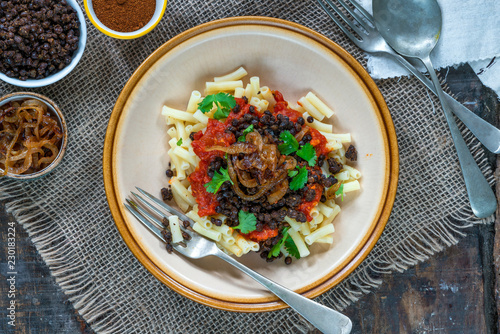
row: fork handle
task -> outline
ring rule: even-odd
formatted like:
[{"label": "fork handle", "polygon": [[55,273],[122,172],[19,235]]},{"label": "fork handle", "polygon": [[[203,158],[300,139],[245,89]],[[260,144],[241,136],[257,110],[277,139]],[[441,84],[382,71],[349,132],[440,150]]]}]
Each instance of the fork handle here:
[{"label": "fork handle", "polygon": [[475,215],[480,218],[485,218],[490,216],[496,211],[497,205],[496,197],[487,181],[472,156],[466,144],[452,115],[449,110],[449,106],[446,101],[438,79],[435,73],[429,56],[420,59],[426,67],[432,79],[442,105],[444,114],[449,127],[459,160],[467,191],[472,210]]},{"label": "fork handle", "polygon": [[[448,104],[449,108],[471,131],[488,150],[496,154],[500,154],[500,130],[472,112],[445,92],[443,98]],[[391,55],[394,58],[409,71],[413,74],[430,90],[435,94],[438,95],[435,87],[431,81],[417,69],[406,59],[391,49],[383,53]]]},{"label": "fork handle", "polygon": [[351,320],[346,316],[341,313],[313,301],[282,286],[271,280],[263,276],[242,264],[223,252],[217,252],[216,256],[224,260],[249,276],[271,291],[282,300],[322,332],[326,334],[347,334],[351,332],[352,326]]}]

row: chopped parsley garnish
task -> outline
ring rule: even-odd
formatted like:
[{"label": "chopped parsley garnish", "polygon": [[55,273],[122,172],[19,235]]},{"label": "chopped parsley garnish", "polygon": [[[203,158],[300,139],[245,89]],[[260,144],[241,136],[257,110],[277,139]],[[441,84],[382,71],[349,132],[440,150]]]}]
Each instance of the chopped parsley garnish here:
[{"label": "chopped parsley garnish", "polygon": [[307,182],[308,178],[308,170],[304,167],[300,167],[298,172],[297,175],[295,175],[290,183],[290,189],[294,191],[303,188]]},{"label": "chopped parsley garnish", "polygon": [[297,155],[303,159],[308,162],[309,166],[311,166],[311,167],[315,165],[317,160],[316,152],[314,148],[310,143],[305,143],[307,144],[303,145],[301,149],[297,151]]},{"label": "chopped parsley garnish", "polygon": [[344,193],[343,188],[344,190],[344,184],[341,184],[339,188],[335,193],[336,196],[341,196],[341,199],[343,202],[344,198]]},{"label": "chopped parsley garnish", "polygon": [[287,130],[280,133],[280,139],[284,142],[278,146],[280,152],[285,155],[289,155],[292,153],[297,152],[298,156],[308,162],[309,166],[315,166],[317,159],[316,152],[313,145],[307,143],[301,147],[295,137]]},{"label": "chopped parsley garnish", "polygon": [[210,112],[215,104],[217,110],[214,114],[214,119],[218,120],[223,118],[227,118],[229,115],[231,110],[236,104],[235,98],[231,95],[227,93],[220,92],[220,93],[208,95],[198,104],[198,109],[204,113]]},{"label": "chopped parsley garnish", "polygon": [[291,177],[293,177],[298,174],[298,171],[296,170],[289,170],[288,172],[288,176]]},{"label": "chopped parsley garnish", "polygon": [[300,254],[298,249],[292,238],[290,236],[285,242],[285,248],[290,255],[295,257],[296,259],[300,259]]},{"label": "chopped parsley garnish", "polygon": [[284,142],[278,146],[278,148],[281,153],[281,154],[288,155],[295,152],[299,149],[299,144],[294,136],[287,130],[280,133],[280,139]]},{"label": "chopped parsley garnish", "polygon": [[249,213],[242,210],[240,210],[238,214],[239,225],[235,227],[234,228],[234,229],[238,229],[243,233],[245,234],[253,231],[256,230],[256,225],[257,221],[255,216],[253,213]]},{"label": "chopped parsley garnish", "polygon": [[252,124],[244,130],[242,134],[238,139],[238,141],[243,142],[244,142],[247,134],[254,131],[254,125]]},{"label": "chopped parsley garnish", "polygon": [[283,229],[282,234],[283,236],[281,240],[276,244],[272,247],[268,254],[268,258],[275,257],[279,256],[281,247],[284,244],[287,251],[290,255],[296,257],[294,258],[300,259],[300,254],[297,247],[294,242],[292,238],[290,237],[288,233],[289,227],[287,227]]},{"label": "chopped parsley garnish", "polygon": [[285,227],[282,232],[283,238],[282,236],[281,240],[272,247],[268,254],[268,258],[275,257],[279,255],[281,246],[282,246],[288,236],[288,231],[289,227]]},{"label": "chopped parsley garnish", "polygon": [[183,142],[181,137],[177,142],[177,146],[181,146]]},{"label": "chopped parsley garnish", "polygon": [[220,172],[215,171],[211,181],[207,182],[204,186],[205,187],[207,192],[215,194],[224,182],[229,181],[233,183],[230,178],[227,169],[222,168],[218,171]]}]

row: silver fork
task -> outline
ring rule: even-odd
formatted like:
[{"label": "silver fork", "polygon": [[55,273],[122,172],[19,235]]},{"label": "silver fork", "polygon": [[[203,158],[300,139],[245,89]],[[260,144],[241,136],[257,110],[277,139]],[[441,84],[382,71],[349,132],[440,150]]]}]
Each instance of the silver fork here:
[{"label": "silver fork", "polygon": [[[398,54],[391,48],[380,34],[375,26],[373,18],[365,9],[354,0],[348,0],[346,1],[359,11],[359,14],[352,9],[344,0],[336,0],[352,17],[355,21],[348,18],[343,12],[340,7],[336,5],[330,0],[316,0],[320,5],[341,30],[360,48],[368,53],[389,55],[392,57],[418,78],[427,88],[437,95],[435,88],[431,81],[402,56]],[[478,116],[447,94],[446,99],[452,111],[471,131],[487,149],[496,154],[500,154],[500,130],[487,122]],[[355,36],[347,27],[351,28],[358,36]],[[335,12],[341,19],[336,18]]]},{"label": "silver fork", "polygon": [[[280,285],[265,277],[240,263],[219,249],[213,241],[209,240],[193,231],[182,228],[183,232],[188,233],[191,238],[181,243],[172,245],[175,251],[189,258],[198,259],[213,255],[229,263],[249,276],[271,291],[283,301],[296,311],[317,328],[324,333],[330,333],[347,334],[351,332],[352,324],[350,319],[341,313],[315,302]],[[137,188],[140,193],[148,199],[147,200],[132,191],[133,195],[141,205],[139,205],[133,200],[127,199],[125,206],[139,221],[161,240],[166,242],[161,232],[162,222],[158,218],[168,217],[159,207],[166,211],[166,213],[176,215],[181,219],[188,221],[193,225],[193,221],[182,213],[142,189]],[[151,204],[148,200],[156,204],[156,206]],[[145,210],[142,206],[146,207],[149,210]]]}]

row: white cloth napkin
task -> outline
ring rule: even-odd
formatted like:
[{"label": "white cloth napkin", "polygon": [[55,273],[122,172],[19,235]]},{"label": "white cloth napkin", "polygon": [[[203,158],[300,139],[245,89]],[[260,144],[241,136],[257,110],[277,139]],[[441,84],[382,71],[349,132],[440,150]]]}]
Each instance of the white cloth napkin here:
[{"label": "white cloth napkin", "polygon": [[[443,20],[442,31],[437,45],[431,55],[431,59],[436,69],[470,62],[476,73],[485,68],[497,55],[500,59],[500,0],[438,0],[442,12]],[[374,78],[390,78],[409,74],[406,70],[388,57],[368,55],[368,70]],[[500,65],[493,60],[493,64],[479,76],[483,83],[494,89],[500,94]],[[372,10],[372,0],[361,0],[359,1],[371,14]],[[405,0],[392,0],[396,2]]]},{"label": "white cloth napkin", "polygon": [[494,90],[497,94],[500,101],[500,57],[493,57],[495,58],[485,60],[475,61],[469,63],[472,68],[478,76],[482,83],[487,86]]}]

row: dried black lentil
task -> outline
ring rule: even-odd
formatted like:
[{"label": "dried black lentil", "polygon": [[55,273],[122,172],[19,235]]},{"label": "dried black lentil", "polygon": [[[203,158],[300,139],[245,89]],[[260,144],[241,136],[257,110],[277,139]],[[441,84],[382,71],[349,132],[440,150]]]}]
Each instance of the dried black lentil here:
[{"label": "dried black lentil", "polygon": [[347,159],[351,160],[352,161],[357,161],[357,152],[356,148],[352,145],[350,145],[346,151],[345,155]]}]

